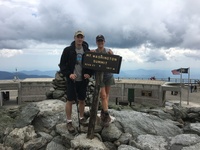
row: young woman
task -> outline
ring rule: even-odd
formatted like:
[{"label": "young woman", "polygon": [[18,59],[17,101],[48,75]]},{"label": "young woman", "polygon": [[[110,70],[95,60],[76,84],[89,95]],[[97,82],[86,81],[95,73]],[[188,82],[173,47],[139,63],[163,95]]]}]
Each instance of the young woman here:
[{"label": "young woman", "polygon": [[[101,122],[103,126],[109,126],[109,124],[111,120],[108,110],[109,94],[111,85],[114,85],[115,83],[114,78],[112,73],[110,73],[104,72],[103,77],[103,79],[101,83],[100,84],[101,89],[100,90],[100,95],[102,104],[101,117]],[[97,49],[94,51],[98,53],[102,53],[113,54],[113,52],[109,49],[107,49],[104,47],[105,43],[105,39],[103,35],[98,35],[96,38]]]}]

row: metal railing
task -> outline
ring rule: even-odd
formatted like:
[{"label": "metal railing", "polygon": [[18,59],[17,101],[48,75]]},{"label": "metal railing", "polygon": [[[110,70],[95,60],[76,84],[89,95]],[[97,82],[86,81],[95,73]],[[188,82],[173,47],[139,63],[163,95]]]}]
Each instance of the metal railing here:
[{"label": "metal railing", "polygon": [[[187,83],[192,84],[200,84],[200,80],[198,79],[189,79],[189,82],[188,79],[184,78],[183,77],[182,82],[180,82],[180,78],[169,78],[171,79],[165,78],[155,78],[155,80],[162,81],[171,82],[178,83],[182,83],[189,84]],[[149,78],[139,78],[129,77],[125,77],[123,78],[114,78],[116,79],[120,79],[118,80],[123,79],[138,80],[152,80]]]}]

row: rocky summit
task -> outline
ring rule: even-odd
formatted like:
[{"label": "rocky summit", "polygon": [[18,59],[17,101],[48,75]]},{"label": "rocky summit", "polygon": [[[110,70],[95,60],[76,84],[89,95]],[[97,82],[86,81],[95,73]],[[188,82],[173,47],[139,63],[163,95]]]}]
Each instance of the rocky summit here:
[{"label": "rocky summit", "polygon": [[[174,105],[170,108],[148,108],[148,107],[137,109],[133,108],[116,110],[114,109],[109,109],[112,121],[108,127],[102,127],[99,122],[99,111],[98,113],[95,128],[95,135],[93,139],[87,139],[87,127],[82,127],[74,134],[70,134],[67,130],[66,125],[65,106],[65,102],[56,99],[46,100],[39,102],[34,102],[26,104],[14,109],[0,107],[0,150],[200,150],[200,108],[185,108]],[[78,117],[75,104],[73,107],[73,125],[78,127]]]}]

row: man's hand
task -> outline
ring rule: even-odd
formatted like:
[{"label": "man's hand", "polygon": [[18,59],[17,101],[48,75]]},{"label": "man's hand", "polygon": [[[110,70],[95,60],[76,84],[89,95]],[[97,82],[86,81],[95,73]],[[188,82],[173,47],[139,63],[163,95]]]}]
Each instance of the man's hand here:
[{"label": "man's hand", "polygon": [[76,74],[70,74],[69,78],[73,80],[75,80],[77,76]]},{"label": "man's hand", "polygon": [[90,75],[88,74],[84,74],[84,78],[86,79],[90,78]]}]

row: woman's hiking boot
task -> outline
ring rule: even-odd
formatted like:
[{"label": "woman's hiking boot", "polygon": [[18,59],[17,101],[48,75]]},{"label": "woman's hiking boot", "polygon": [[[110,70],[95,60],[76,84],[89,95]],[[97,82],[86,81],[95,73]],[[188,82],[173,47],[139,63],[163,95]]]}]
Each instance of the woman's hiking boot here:
[{"label": "woman's hiking boot", "polygon": [[102,109],[101,112],[101,125],[105,127],[108,127],[111,120],[109,113],[106,111],[105,113]]}]

